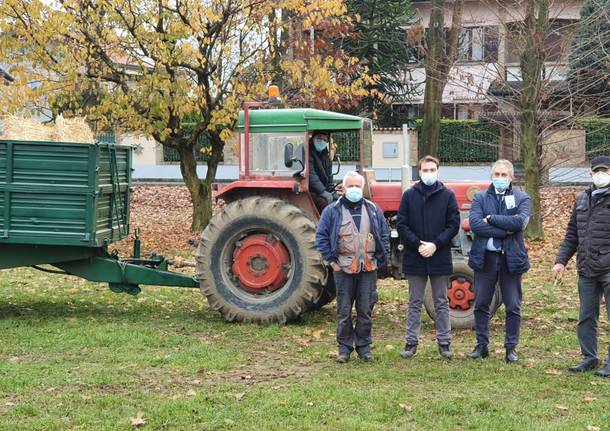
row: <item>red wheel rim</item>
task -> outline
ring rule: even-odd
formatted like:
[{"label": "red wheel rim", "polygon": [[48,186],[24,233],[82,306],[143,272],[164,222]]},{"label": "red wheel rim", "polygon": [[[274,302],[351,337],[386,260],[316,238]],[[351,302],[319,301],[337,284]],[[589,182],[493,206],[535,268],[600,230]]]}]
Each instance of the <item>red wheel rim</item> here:
[{"label": "red wheel rim", "polygon": [[461,278],[452,279],[448,292],[449,305],[451,309],[458,309],[466,311],[470,309],[475,298],[475,295],[472,284],[469,280]]},{"label": "red wheel rim", "polygon": [[254,293],[261,293],[274,291],[280,288],[288,277],[290,257],[286,249],[282,243],[272,235],[264,234],[253,234],[236,243],[233,259],[232,270],[240,285],[245,290]]}]

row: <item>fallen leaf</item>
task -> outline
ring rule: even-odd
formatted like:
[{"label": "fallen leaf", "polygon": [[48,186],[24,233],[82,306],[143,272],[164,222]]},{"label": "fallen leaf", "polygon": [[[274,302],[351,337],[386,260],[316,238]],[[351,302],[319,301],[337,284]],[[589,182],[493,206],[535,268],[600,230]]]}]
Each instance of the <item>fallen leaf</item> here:
[{"label": "fallen leaf", "polygon": [[395,346],[391,345],[386,345],[385,348],[387,350],[394,350],[395,348]]},{"label": "fallen leaf", "polygon": [[145,424],[146,422],[143,415],[145,414],[142,412],[138,412],[136,416],[131,418],[131,425],[134,426],[138,427]]},{"label": "fallen leaf", "polygon": [[241,379],[247,380],[251,380],[252,379],[252,375],[244,375],[240,377],[242,378]]},{"label": "fallen leaf", "polygon": [[229,425],[233,425],[235,422],[232,420],[230,419],[226,419],[224,420],[225,424]]},{"label": "fallen leaf", "polygon": [[186,394],[186,395],[191,397],[196,395],[198,393],[193,389],[189,389]]},{"label": "fallen leaf", "polygon": [[306,405],[312,407],[310,406],[314,406],[314,403],[310,401],[306,403]]},{"label": "fallen leaf", "polygon": [[205,370],[204,369],[201,369],[197,370],[196,374],[200,376],[203,376],[205,374]]},{"label": "fallen leaf", "polygon": [[401,403],[400,402],[399,407],[406,411],[411,412],[413,409],[414,408],[410,405],[405,404]]},{"label": "fallen leaf", "polygon": [[195,379],[197,380],[193,380],[191,383],[195,385],[197,385],[201,384],[201,380]]},{"label": "fallen leaf", "polygon": [[8,362],[12,362],[15,363],[20,361],[20,358],[17,356],[13,356],[8,359],[10,361]]},{"label": "fallen leaf", "polygon": [[593,397],[586,397],[581,400],[581,403],[586,404],[590,403],[597,400],[597,398]]},{"label": "fallen leaf", "polygon": [[241,401],[244,398],[245,394],[246,393],[238,393],[234,394],[234,396],[237,401]]},{"label": "fallen leaf", "polygon": [[555,408],[560,411],[568,411],[569,409],[568,407],[563,405],[558,404],[554,406],[556,407]]},{"label": "fallen leaf", "polygon": [[545,369],[545,374],[554,376],[558,376],[562,375],[562,372],[558,370],[554,369],[547,369],[546,371]]},{"label": "fallen leaf", "polygon": [[74,317],[71,317],[68,316],[64,317],[65,322],[66,321],[68,321],[72,322],[78,320]]},{"label": "fallen leaf", "polygon": [[601,428],[599,427],[594,426],[590,425],[587,426],[587,431],[601,431]]},{"label": "fallen leaf", "polygon": [[3,405],[10,407],[11,406],[15,406],[16,404],[12,402],[7,402]]},{"label": "fallen leaf", "polygon": [[313,332],[313,334],[312,334],[315,339],[320,339],[322,335],[325,331],[321,329]]}]

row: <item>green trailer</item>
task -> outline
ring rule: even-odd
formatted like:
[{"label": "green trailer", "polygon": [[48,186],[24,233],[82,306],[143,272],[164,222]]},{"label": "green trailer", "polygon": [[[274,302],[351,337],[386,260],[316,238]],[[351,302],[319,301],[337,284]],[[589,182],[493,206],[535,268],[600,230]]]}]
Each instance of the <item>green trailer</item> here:
[{"label": "green trailer", "polygon": [[[139,285],[160,285],[199,288],[199,282],[196,278],[168,271],[168,262],[163,256],[153,255],[144,259],[140,257],[140,239],[136,232],[132,257],[122,259],[115,253],[109,252],[109,245],[128,236],[130,229],[129,207],[131,188],[132,146],[99,143],[91,144],[23,141],[0,141],[0,269],[29,266],[48,272],[66,273],[97,282],[107,282],[114,292],[140,293]],[[57,268],[56,270],[41,266],[47,263]]]}]

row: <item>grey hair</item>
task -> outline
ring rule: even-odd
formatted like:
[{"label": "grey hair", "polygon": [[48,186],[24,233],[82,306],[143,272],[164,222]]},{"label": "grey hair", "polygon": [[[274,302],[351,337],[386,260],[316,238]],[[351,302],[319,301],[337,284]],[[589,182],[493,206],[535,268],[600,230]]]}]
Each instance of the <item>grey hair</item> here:
[{"label": "grey hair", "polygon": [[356,178],[360,179],[362,186],[363,187],[365,183],[365,178],[357,172],[355,171],[348,171],[343,178],[343,179],[342,183],[344,188],[346,186],[347,180],[349,177]]},{"label": "grey hair", "polygon": [[504,159],[500,159],[498,160],[492,164],[491,171],[492,176],[494,174],[493,173],[498,166],[503,166],[507,168],[512,178],[513,176],[514,178],[514,167],[512,163],[508,160]]}]

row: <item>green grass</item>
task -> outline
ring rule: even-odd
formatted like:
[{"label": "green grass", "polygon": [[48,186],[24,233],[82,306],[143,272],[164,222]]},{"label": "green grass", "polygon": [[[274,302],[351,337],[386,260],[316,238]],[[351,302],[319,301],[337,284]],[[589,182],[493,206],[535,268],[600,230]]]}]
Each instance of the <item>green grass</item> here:
[{"label": "green grass", "polygon": [[[455,359],[449,362],[441,360],[436,351],[432,322],[424,316],[420,352],[412,361],[402,360],[398,354],[402,346],[406,292],[402,283],[382,281],[374,328],[376,362],[367,364],[355,359],[344,365],[334,364],[334,305],[305,317],[301,323],[287,326],[256,326],[224,323],[205,303],[198,291],[167,288],[145,288],[139,297],[113,294],[103,285],[27,269],[0,271],[0,430],[45,430],[84,429],[99,430],[134,429],[131,420],[141,412],[145,423],[141,429],[252,430],[369,430],[440,429],[557,430],[610,429],[610,411],[607,407],[610,391],[610,379],[600,379],[591,374],[569,375],[564,369],[579,359],[575,327],[578,302],[574,286],[526,283],[520,365],[508,366],[503,361],[501,318],[493,318],[491,357],[479,363],[465,359],[474,341],[472,331],[454,331]],[[600,334],[600,351],[609,341],[606,321]]]}]

